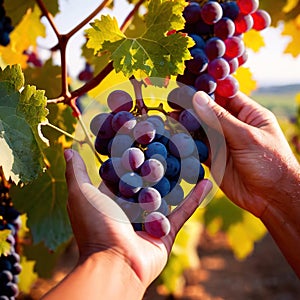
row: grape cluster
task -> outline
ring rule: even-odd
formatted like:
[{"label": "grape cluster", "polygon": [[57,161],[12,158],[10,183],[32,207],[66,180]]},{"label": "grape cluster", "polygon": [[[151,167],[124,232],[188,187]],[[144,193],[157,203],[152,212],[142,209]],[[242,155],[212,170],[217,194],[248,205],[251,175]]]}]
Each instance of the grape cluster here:
[{"label": "grape cluster", "polygon": [[4,6],[3,7],[4,0],[0,0],[0,45],[5,46],[6,46],[10,43],[10,39],[9,35],[12,31],[15,28],[12,26],[12,22],[11,20],[7,15],[6,17],[6,12]]},{"label": "grape cluster", "polygon": [[16,246],[17,232],[20,227],[20,220],[18,211],[15,210],[12,205],[11,199],[8,194],[9,190],[0,183],[0,231],[7,229],[12,230],[6,241],[11,245],[9,255],[0,255],[0,300],[13,300],[17,296],[19,292],[17,283],[18,283],[17,275],[21,272],[20,257],[16,251]]},{"label": "grape cluster", "polygon": [[251,29],[262,30],[269,26],[271,21],[269,14],[266,11],[258,9],[259,5],[259,0],[246,0],[228,1],[223,0],[221,1],[206,1],[202,6],[197,2],[191,1],[185,9],[183,15],[186,21],[184,32],[188,34],[195,42],[194,46],[190,51],[192,59],[186,62],[186,66],[184,74],[177,77],[178,82],[193,86],[199,91],[203,91],[213,97],[228,98],[234,97],[239,88],[238,82],[232,75],[238,68],[246,62],[248,57],[243,40],[243,34]]},{"label": "grape cluster", "polygon": [[[200,122],[191,109],[183,109],[180,105],[179,100],[187,99],[187,95],[191,98],[195,91],[189,88],[179,87],[170,92],[168,103],[177,109],[169,114],[160,114],[140,113],[129,94],[123,90],[116,90],[109,94],[107,103],[112,112],[98,114],[91,120],[90,129],[96,135],[95,148],[98,153],[108,157],[101,166],[99,172],[102,182],[102,190],[109,194],[125,212],[136,230],[144,230],[151,235],[159,238],[166,235],[170,230],[170,224],[167,218],[171,207],[179,205],[185,196],[181,184],[183,180],[193,185],[204,178],[204,169],[201,164],[208,158],[209,151],[206,145],[200,138]],[[172,116],[179,113],[180,121]],[[195,135],[191,136],[190,132],[195,132]]]}]

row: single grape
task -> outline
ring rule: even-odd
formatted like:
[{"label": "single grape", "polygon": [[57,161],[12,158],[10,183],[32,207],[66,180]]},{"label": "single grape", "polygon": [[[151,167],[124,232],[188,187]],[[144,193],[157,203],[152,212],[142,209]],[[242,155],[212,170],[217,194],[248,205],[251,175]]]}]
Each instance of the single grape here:
[{"label": "single grape", "polygon": [[138,197],[138,201],[142,209],[148,212],[151,212],[157,210],[161,205],[161,196],[160,194],[155,188],[151,187],[144,187],[139,193]]},{"label": "single grape", "polygon": [[161,204],[159,208],[155,211],[159,212],[165,216],[169,215],[170,211],[170,210],[169,206],[164,198],[161,199]]},{"label": "single grape", "polygon": [[259,4],[259,0],[237,0],[237,4],[239,8],[241,13],[245,15],[250,14],[254,12],[258,9]]},{"label": "single grape", "polygon": [[190,2],[188,6],[186,6],[183,12],[183,17],[185,18],[186,22],[190,24],[195,23],[200,19],[201,8],[199,4],[200,3],[194,2]]},{"label": "single grape", "polygon": [[139,169],[142,164],[143,164],[145,159],[144,152],[138,148],[134,147],[125,150],[121,158],[121,162],[123,167],[128,170],[133,171],[135,171]]},{"label": "single grape", "polygon": [[195,86],[198,91],[203,91],[207,93],[207,94],[211,94],[214,93],[215,90],[217,85],[215,80],[211,75],[207,74],[203,74],[199,76],[198,76],[195,82]]},{"label": "single grape", "polygon": [[205,48],[205,42],[203,38],[199,35],[195,34],[190,34],[189,36],[194,40],[195,44],[192,49],[198,48],[203,49]]},{"label": "single grape", "polygon": [[0,282],[6,285],[8,283],[13,281],[13,276],[12,272],[7,270],[3,270],[0,274]]},{"label": "single grape", "polygon": [[244,33],[248,31],[252,28],[254,23],[253,19],[251,15],[247,15],[239,14],[239,16],[235,19],[234,24],[235,22],[235,35],[239,35]]},{"label": "single grape", "polygon": [[113,117],[111,122],[113,130],[116,132],[123,134],[130,134],[134,127],[136,126],[137,122],[133,114],[127,111],[119,111],[121,112],[117,112]]},{"label": "single grape", "polygon": [[95,116],[90,123],[90,129],[95,136],[98,136],[103,139],[107,139],[112,138],[115,134],[114,129],[113,131],[112,124],[113,114],[109,113],[102,113]]},{"label": "single grape", "polygon": [[122,90],[116,90],[112,92],[111,92],[108,97],[107,99],[107,103],[110,109],[114,112],[118,112],[125,111],[129,112],[132,109],[133,105],[133,101],[131,96],[126,92]]},{"label": "single grape", "polygon": [[161,180],[164,175],[164,167],[162,163],[159,160],[150,158],[150,159],[145,160],[145,161],[141,167],[140,172],[141,175],[144,180],[151,183],[155,183]]},{"label": "single grape", "polygon": [[248,59],[248,52],[245,48],[245,50],[242,55],[237,58],[238,60],[238,66],[240,66],[246,63]]},{"label": "single grape", "polygon": [[188,71],[196,75],[198,75],[205,71],[207,67],[209,61],[207,56],[203,49],[196,48],[191,50],[191,54],[193,57],[193,59],[186,61],[186,67]]},{"label": "single grape", "polygon": [[226,49],[226,47],[222,39],[221,39],[217,37],[213,37],[208,40],[205,47],[205,52],[207,56],[210,60],[212,60],[218,57],[222,57],[225,53]]},{"label": "single grape", "polygon": [[185,133],[179,133],[174,135],[170,138],[170,140],[168,146],[170,153],[177,157],[185,157],[189,156],[193,153],[195,148],[195,144],[191,136]]},{"label": "single grape", "polygon": [[182,84],[188,86],[193,86],[195,82],[197,75],[194,74],[190,72],[186,69],[184,70],[184,74],[179,74],[176,79],[179,84],[181,83]]},{"label": "single grape", "polygon": [[215,36],[220,38],[223,40],[227,39],[229,37],[233,36],[235,32],[235,26],[234,22],[230,19],[226,17],[224,17],[217,22],[214,27],[214,32]]},{"label": "single grape", "polygon": [[191,86],[187,86],[185,85],[174,89],[169,92],[167,99],[168,105],[172,108],[176,110],[181,110],[185,108],[191,108],[192,106],[192,101],[193,97],[196,92],[196,90]]},{"label": "single grape", "polygon": [[155,138],[158,139],[164,134],[165,130],[164,122],[162,118],[160,116],[154,115],[155,116],[151,116],[148,118],[147,119],[148,122],[152,123],[152,124],[154,127],[156,133]]},{"label": "single grape", "polygon": [[118,183],[120,179],[120,177],[124,175],[126,172],[125,168],[124,168],[120,158],[116,157],[112,158],[110,158],[105,161],[101,166],[99,170],[100,177],[106,182],[114,183]]},{"label": "single grape", "polygon": [[168,153],[166,148],[165,145],[159,142],[153,142],[148,145],[146,150],[145,151],[145,155],[148,159],[154,156],[158,155],[165,159],[167,158],[167,153]]},{"label": "single grape", "polygon": [[251,14],[251,15],[253,19],[253,29],[259,31],[263,30],[271,25],[271,18],[269,14],[266,11],[262,10],[258,10]]},{"label": "single grape", "polygon": [[243,41],[241,38],[234,36],[225,40],[226,49],[225,56],[226,54],[226,58],[231,58],[229,59],[235,58],[240,56],[244,53],[245,49],[245,46]]},{"label": "single grape", "polygon": [[238,16],[240,12],[239,8],[236,2],[235,1],[231,1],[229,2],[225,2],[221,3],[221,4],[223,11],[223,17],[226,17],[234,21]]},{"label": "single grape", "polygon": [[225,59],[221,58],[217,58],[209,62],[208,67],[208,73],[215,79],[223,79],[230,74],[230,67],[228,63]]},{"label": "single grape", "polygon": [[155,137],[156,131],[154,126],[151,122],[147,121],[141,121],[137,123],[133,130],[133,134],[136,141],[141,144],[143,145],[147,145],[153,141]]},{"label": "single grape", "polygon": [[134,142],[133,138],[131,136],[122,134],[117,134],[114,138],[109,141],[108,146],[108,150],[111,156],[114,157],[121,157],[126,149],[127,149],[133,146]]},{"label": "single grape", "polygon": [[190,156],[183,159],[182,158],[181,165],[181,177],[186,181],[191,184],[195,184],[204,178],[204,169],[198,159],[197,160],[194,156]]},{"label": "single grape", "polygon": [[239,66],[239,58],[241,57],[243,56],[241,56],[238,58],[234,58],[230,59],[230,57],[228,60],[226,59],[229,65],[230,69],[230,70],[229,74],[233,74],[237,70]]},{"label": "single grape", "polygon": [[190,132],[195,131],[199,129],[201,125],[196,113],[195,112],[193,109],[186,109],[181,112],[179,116],[179,121],[186,129],[186,130]]},{"label": "single grape", "polygon": [[170,178],[175,177],[179,174],[180,170],[180,162],[178,158],[170,154],[169,153],[166,159],[166,163],[167,165],[166,169],[165,176],[170,177]]},{"label": "single grape", "polygon": [[200,162],[204,162],[208,159],[209,153],[208,147],[201,141],[199,140],[195,140],[196,149],[196,158],[198,155]]},{"label": "single grape", "polygon": [[157,238],[161,238],[165,236],[170,232],[171,226],[169,221],[162,213],[158,212],[150,212],[145,218],[145,231],[150,235]]},{"label": "single grape", "polygon": [[170,183],[168,179],[165,176],[161,178],[159,182],[158,182],[152,187],[154,188],[160,193],[161,197],[163,197],[167,195],[170,191]]},{"label": "single grape", "polygon": [[104,155],[109,155],[109,144],[111,140],[112,139],[104,139],[98,136],[97,135],[95,142],[95,149],[99,154]]},{"label": "single grape", "polygon": [[121,194],[122,195],[127,198],[128,198],[132,197],[138,193],[143,186],[143,181],[141,177],[137,174],[133,172],[132,172],[124,174],[120,179],[119,184],[119,190]]},{"label": "single grape", "polygon": [[233,77],[230,75],[225,78],[225,79],[217,81],[217,86],[216,93],[221,96],[226,98],[230,98],[234,97],[237,93],[239,89],[239,84],[237,80]]},{"label": "single grape", "polygon": [[205,3],[201,9],[201,16],[204,22],[210,25],[217,23],[222,17],[223,13],[221,5],[219,3],[212,1],[207,1],[209,2]]}]

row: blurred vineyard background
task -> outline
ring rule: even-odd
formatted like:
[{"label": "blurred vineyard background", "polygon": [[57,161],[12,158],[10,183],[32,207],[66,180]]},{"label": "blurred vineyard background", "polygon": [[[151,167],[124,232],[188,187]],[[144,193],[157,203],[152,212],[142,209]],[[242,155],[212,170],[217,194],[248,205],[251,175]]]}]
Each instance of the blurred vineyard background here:
[{"label": "blurred vineyard background", "polygon": [[[146,293],[145,299],[153,300],[174,299],[183,300],[220,300],[224,299],[243,300],[254,299],[295,300],[300,298],[300,283],[259,220],[235,206],[219,191],[207,206],[196,213],[181,231],[175,244],[167,267]],[[22,291],[19,299],[39,299],[46,291],[63,278],[76,262],[77,252],[72,240],[62,244],[54,252],[50,252],[42,243],[35,245],[26,245],[28,231],[24,225],[21,235],[25,240],[22,259],[23,270],[20,276],[20,287]],[[296,155],[300,158],[300,78],[296,79],[299,84],[259,86],[255,81],[249,64],[246,68],[242,68],[236,75],[240,82],[242,91],[252,96],[255,100],[273,111],[277,116],[281,126]],[[39,73],[24,62],[23,51],[30,47],[38,50],[36,39],[41,30],[37,26],[35,34],[31,32],[28,44],[20,43],[22,36],[30,31],[30,26],[37,23],[38,15],[36,10],[32,11],[28,10],[23,20],[11,35],[12,45],[16,44],[20,47],[0,47],[2,65],[20,63],[30,84],[35,84],[39,87],[45,89],[49,97],[56,95],[59,70],[50,59],[45,64],[45,68]],[[265,9],[271,14],[274,26],[280,25],[283,34],[291,40],[282,54],[298,58],[300,53],[300,2],[296,0],[281,0],[277,1],[261,0],[261,8]],[[264,39],[260,34],[251,32],[245,35],[245,42],[250,51],[259,52],[264,46]],[[116,79],[113,75],[88,96],[92,97]],[[73,126],[70,112],[62,108],[61,115],[68,120],[65,126],[68,130]],[[23,197],[22,193],[15,192],[16,200]],[[83,56],[91,63],[91,58],[86,52]],[[72,84],[76,85],[76,78],[72,78]],[[48,74],[52,75],[51,80],[47,81]],[[24,224],[27,217],[23,216]],[[285,74],[281,73],[283,80]]]}]

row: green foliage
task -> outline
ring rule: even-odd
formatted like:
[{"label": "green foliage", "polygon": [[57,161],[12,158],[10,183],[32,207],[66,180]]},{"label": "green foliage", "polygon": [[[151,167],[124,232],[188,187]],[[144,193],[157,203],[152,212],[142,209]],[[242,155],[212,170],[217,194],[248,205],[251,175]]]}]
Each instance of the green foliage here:
[{"label": "green foliage", "polygon": [[[43,142],[39,137],[37,123],[44,121],[47,114],[46,105],[46,99],[41,91],[38,91],[34,88],[26,87],[20,94],[19,90],[24,81],[22,72],[18,66],[8,67],[3,71],[1,71],[0,94],[0,127],[1,131],[0,142],[0,149],[2,154],[0,160],[5,176],[12,179],[16,183],[22,182],[26,183],[36,179],[39,174],[43,171],[44,166],[43,157],[40,148]],[[26,103],[33,100],[32,109],[26,109]],[[27,120],[35,120],[29,124]],[[10,75],[11,73],[11,79],[8,79]],[[32,92],[28,93],[29,89]]]},{"label": "green foliage", "polygon": [[181,13],[186,5],[184,1],[166,1],[154,0],[149,3],[149,10],[145,18],[145,32],[136,38],[132,38],[126,37],[119,28],[116,19],[109,16],[102,16],[100,20],[96,20],[91,24],[92,28],[86,30],[88,38],[87,47],[93,49],[95,53],[108,51],[111,55],[116,72],[122,71],[125,76],[129,77],[133,75],[135,71],[142,71],[147,76],[164,78],[164,77],[172,75],[182,74],[184,69],[184,61],[191,58],[187,47],[192,45],[190,39],[178,33],[170,35],[165,34],[172,29],[179,30],[184,27],[184,20]]},{"label": "green foliage", "polygon": [[50,166],[45,173],[32,183],[21,188],[17,187],[12,188],[12,195],[16,208],[21,212],[27,214],[28,218],[27,224],[31,231],[34,243],[44,242],[47,247],[54,250],[60,245],[70,239],[72,233],[66,209],[67,193],[67,188],[65,180],[65,165],[62,145],[59,144],[45,150],[45,154]]}]

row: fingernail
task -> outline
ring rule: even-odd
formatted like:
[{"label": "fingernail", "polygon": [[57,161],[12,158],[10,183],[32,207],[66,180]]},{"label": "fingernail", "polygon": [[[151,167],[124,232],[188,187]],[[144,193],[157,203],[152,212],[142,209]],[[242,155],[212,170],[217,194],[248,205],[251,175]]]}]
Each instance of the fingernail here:
[{"label": "fingernail", "polygon": [[64,151],[64,156],[67,163],[73,156],[73,150],[69,149],[67,149]]},{"label": "fingernail", "polygon": [[195,103],[199,108],[203,108],[202,107],[207,105],[209,102],[209,97],[202,92],[199,92],[195,94]]}]

